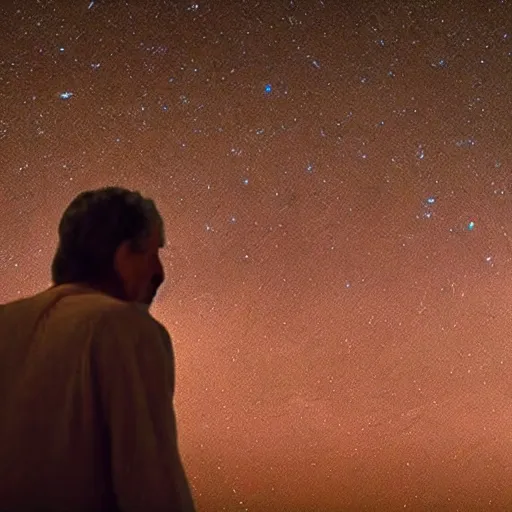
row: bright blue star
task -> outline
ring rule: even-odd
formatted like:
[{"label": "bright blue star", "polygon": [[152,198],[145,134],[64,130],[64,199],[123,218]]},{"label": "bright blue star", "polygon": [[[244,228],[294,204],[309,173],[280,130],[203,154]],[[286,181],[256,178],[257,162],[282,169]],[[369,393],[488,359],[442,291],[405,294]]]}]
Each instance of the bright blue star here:
[{"label": "bright blue star", "polygon": [[73,95],[73,93],[71,92],[66,92],[68,91],[61,93],[59,95],[61,99],[66,100],[72,97]]},{"label": "bright blue star", "polygon": [[471,220],[468,224],[468,230],[472,231],[474,228],[475,227],[475,223],[472,221]]},{"label": "bright blue star", "polygon": [[266,84],[265,88],[265,92],[266,94],[270,94],[272,91],[272,85],[270,84]]},{"label": "bright blue star", "polygon": [[472,138],[470,136],[470,138],[457,141],[456,144],[459,148],[460,147],[466,148],[474,146],[476,143],[476,141]]}]

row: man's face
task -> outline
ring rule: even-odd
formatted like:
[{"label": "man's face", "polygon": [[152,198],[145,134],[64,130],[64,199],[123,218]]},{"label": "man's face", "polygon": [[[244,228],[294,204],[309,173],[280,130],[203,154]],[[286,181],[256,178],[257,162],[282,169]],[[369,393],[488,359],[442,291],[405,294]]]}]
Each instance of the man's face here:
[{"label": "man's face", "polygon": [[144,244],[141,252],[133,252],[126,241],[117,250],[115,259],[116,269],[123,283],[126,299],[131,302],[141,303],[149,306],[152,302],[160,285],[164,282],[165,277],[159,254],[161,241],[158,229],[155,227]]}]

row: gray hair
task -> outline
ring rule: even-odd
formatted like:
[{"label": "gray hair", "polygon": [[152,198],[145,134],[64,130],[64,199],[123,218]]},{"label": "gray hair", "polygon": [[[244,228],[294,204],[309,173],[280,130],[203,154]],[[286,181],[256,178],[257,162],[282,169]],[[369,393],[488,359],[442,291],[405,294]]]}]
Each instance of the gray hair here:
[{"label": "gray hair", "polygon": [[123,242],[128,241],[131,249],[136,252],[142,250],[144,242],[148,237],[155,225],[160,231],[160,246],[165,244],[163,221],[153,201],[143,197],[140,193],[117,187],[107,187],[99,189],[82,192],[71,202],[64,212],[58,227],[59,244],[51,266],[52,281],[57,285],[67,283],[82,282],[90,284],[98,284],[115,278],[114,263],[114,256],[117,249]]}]

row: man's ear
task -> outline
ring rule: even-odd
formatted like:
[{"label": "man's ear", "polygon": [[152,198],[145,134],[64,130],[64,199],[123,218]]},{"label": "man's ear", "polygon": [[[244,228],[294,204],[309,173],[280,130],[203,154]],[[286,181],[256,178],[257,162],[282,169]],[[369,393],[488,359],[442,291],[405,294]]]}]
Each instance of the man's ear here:
[{"label": "man's ear", "polygon": [[129,265],[130,257],[131,253],[129,245],[129,241],[123,241],[116,250],[114,257],[114,268],[120,276],[125,276],[129,270]]}]

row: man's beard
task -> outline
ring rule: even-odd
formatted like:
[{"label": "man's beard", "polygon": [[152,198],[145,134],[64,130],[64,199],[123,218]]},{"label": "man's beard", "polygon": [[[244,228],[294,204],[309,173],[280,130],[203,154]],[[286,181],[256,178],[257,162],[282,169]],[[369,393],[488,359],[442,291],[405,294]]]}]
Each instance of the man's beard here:
[{"label": "man's beard", "polygon": [[151,304],[147,304],[143,302],[135,302],[136,307],[140,310],[145,312],[149,312],[149,309]]},{"label": "man's beard", "polygon": [[143,311],[148,311],[151,305],[152,304],[157,292],[157,287],[153,288],[151,288],[151,289],[148,293],[145,299],[141,301],[137,301],[136,303],[140,309],[145,310]]}]

